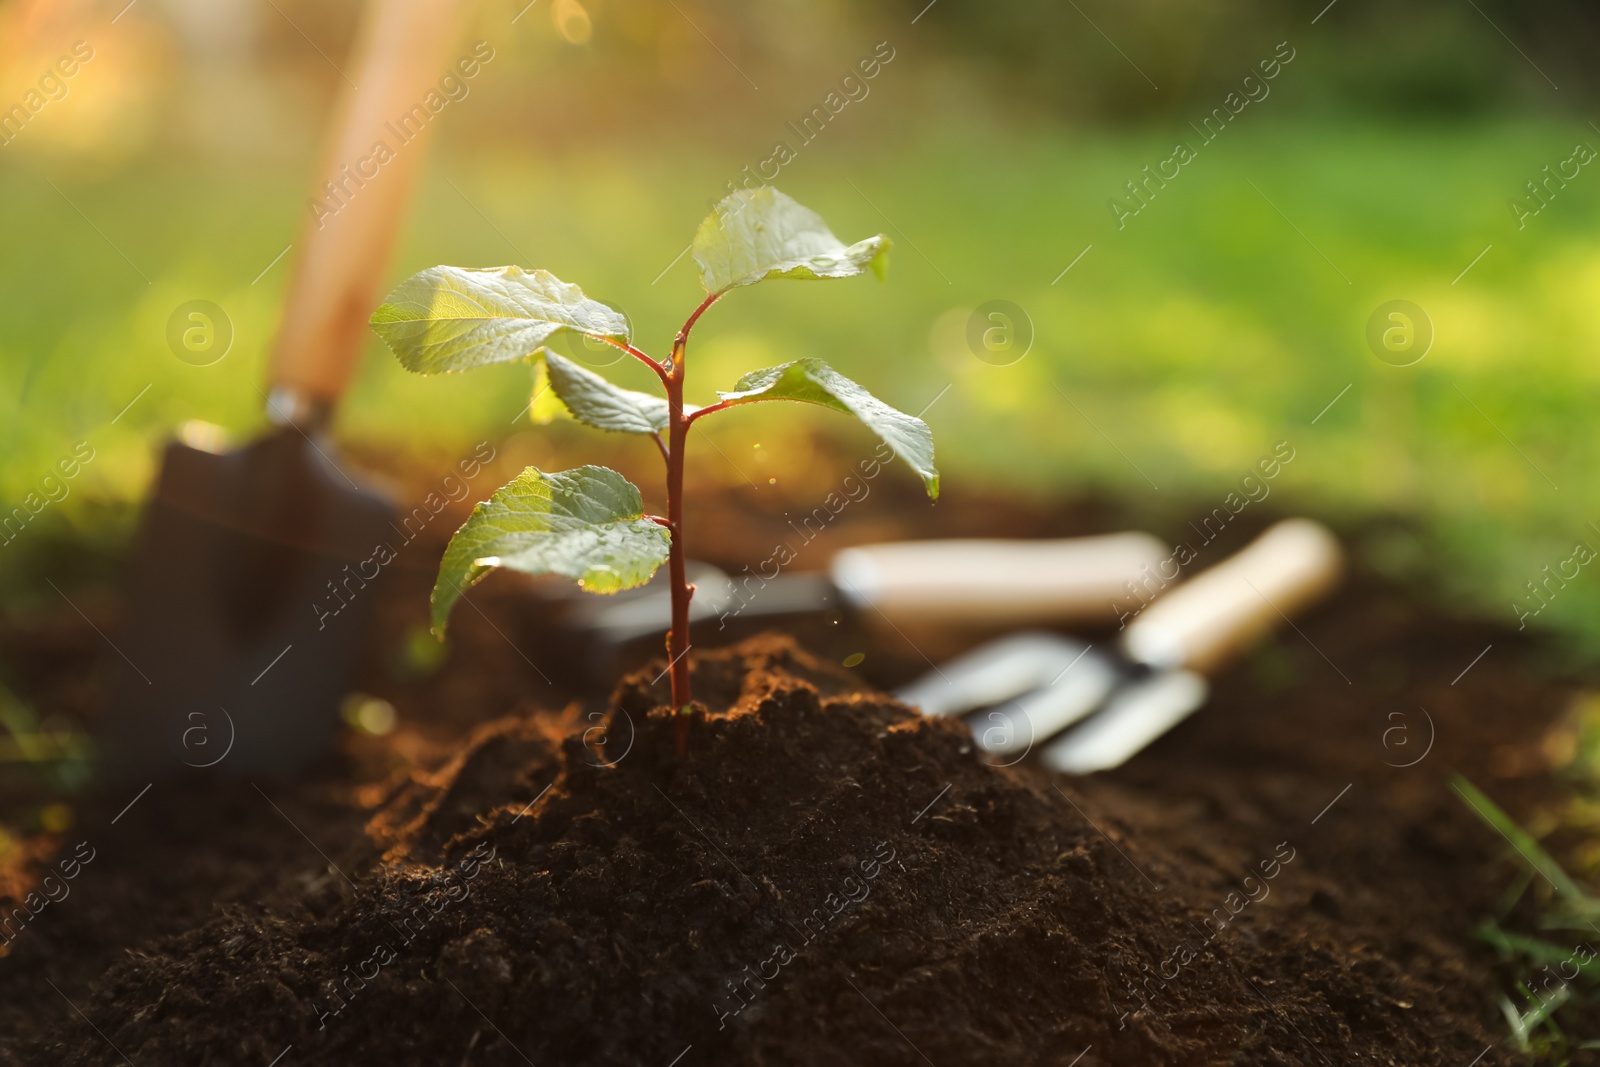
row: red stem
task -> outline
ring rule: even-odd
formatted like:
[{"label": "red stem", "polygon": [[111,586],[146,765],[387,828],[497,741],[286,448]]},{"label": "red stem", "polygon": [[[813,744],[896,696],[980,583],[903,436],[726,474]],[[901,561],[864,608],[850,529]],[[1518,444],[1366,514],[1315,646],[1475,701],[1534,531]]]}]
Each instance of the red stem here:
[{"label": "red stem", "polygon": [[691,425],[701,417],[724,410],[734,405],[735,401],[722,401],[699,409],[686,416],[686,421]]},{"label": "red stem", "polygon": [[707,310],[724,294],[720,292],[709,294],[688,318],[678,333],[674,346],[674,357],[681,357],[683,349],[690,332],[703,313]]},{"label": "red stem", "polygon": [[669,444],[665,451],[667,467],[666,486],[668,509],[667,525],[671,536],[669,563],[671,587],[672,624],[667,639],[673,710],[676,716],[675,749],[680,759],[686,754],[689,724],[688,711],[692,697],[687,654],[689,650],[689,608],[694,589],[687,582],[683,522],[684,449],[689,423],[683,414],[683,370],[682,341],[674,345],[674,357],[670,373],[665,378],[669,411]]},{"label": "red stem", "polygon": [[667,370],[656,360],[627,342],[620,342],[612,338],[595,335],[589,335],[628,353],[651,368],[665,385],[667,381]]},{"label": "red stem", "polygon": [[672,623],[667,640],[673,709],[676,717],[675,750],[679,759],[686,755],[690,722],[688,711],[692,699],[689,661],[687,657],[690,647],[689,607],[695,589],[687,581],[683,518],[683,488],[685,447],[688,432],[695,416],[685,416],[683,403],[686,347],[689,334],[698,319],[722,294],[712,292],[692,313],[675,338],[670,362],[663,367],[653,362],[665,386],[669,408],[669,441],[662,449],[667,468],[666,486],[668,509],[667,524],[671,537],[669,567],[671,587]]}]

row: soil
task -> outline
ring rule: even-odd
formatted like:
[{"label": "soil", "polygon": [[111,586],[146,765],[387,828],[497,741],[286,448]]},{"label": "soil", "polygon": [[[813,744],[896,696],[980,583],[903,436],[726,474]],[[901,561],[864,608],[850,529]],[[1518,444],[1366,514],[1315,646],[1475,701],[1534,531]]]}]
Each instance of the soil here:
[{"label": "soil", "polygon": [[[1552,678],[1544,649],[1507,629],[1448,616],[1364,570],[1336,598],[1216,677],[1211,704],[1120,771],[1077,779],[986,763],[961,724],[925,720],[875,689],[913,676],[972,636],[910,640],[837,617],[791,627],[817,655],[785,636],[759,636],[694,658],[697,707],[688,758],[674,759],[660,662],[626,678],[605,710],[577,700],[585,679],[540,651],[525,589],[493,578],[474,596],[483,614],[459,613],[451,658],[434,672],[396,658],[421,616],[427,561],[420,558],[392,584],[363,685],[399,708],[401,729],[383,738],[350,733],[343,749],[292,782],[243,782],[216,775],[99,790],[78,802],[70,831],[34,835],[10,853],[4,885],[18,895],[83,841],[93,855],[0,957],[0,1064],[725,1064],[1515,1064],[1495,1002],[1507,979],[1471,932],[1512,881],[1504,843],[1469,812],[1447,784],[1459,770],[1519,815],[1549,797],[1539,737],[1571,700],[1577,681]],[[94,711],[95,631],[52,615],[4,625],[14,687],[37,706]],[[954,491],[922,534],[1068,535],[1115,525],[1101,506],[1030,506]],[[734,490],[706,493],[696,543],[708,559],[735,569],[782,527],[784,515]],[[911,531],[865,508],[829,531],[830,548]],[[1219,559],[1268,519],[1254,515],[1216,549]],[[113,602],[74,598],[109,627]],[[1578,1021],[1576,1036],[1600,1037],[1600,1020]],[[866,652],[858,673],[837,666],[849,652]]]}]

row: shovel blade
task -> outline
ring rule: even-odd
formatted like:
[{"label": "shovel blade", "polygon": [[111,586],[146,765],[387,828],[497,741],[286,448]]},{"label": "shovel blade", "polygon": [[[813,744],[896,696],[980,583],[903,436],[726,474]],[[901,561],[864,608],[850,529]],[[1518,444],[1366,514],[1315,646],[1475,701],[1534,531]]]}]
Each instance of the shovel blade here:
[{"label": "shovel blade", "polygon": [[379,493],[351,482],[315,441],[290,426],[233,452],[215,453],[175,442],[168,446],[154,497],[145,508],[131,578],[129,610],[109,663],[110,705],[102,740],[108,769],[116,777],[159,778],[193,766],[241,775],[291,773],[327,751],[337,727],[339,706],[353,680],[386,555],[379,548],[395,541],[392,507]]}]

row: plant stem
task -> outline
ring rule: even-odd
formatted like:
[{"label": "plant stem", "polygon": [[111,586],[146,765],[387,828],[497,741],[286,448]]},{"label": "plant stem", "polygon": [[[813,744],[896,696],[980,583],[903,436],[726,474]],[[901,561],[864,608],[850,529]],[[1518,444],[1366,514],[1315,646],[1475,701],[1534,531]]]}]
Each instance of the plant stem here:
[{"label": "plant stem", "polygon": [[654,359],[631,344],[596,334],[590,334],[589,336],[621,350],[633,356],[638,360],[651,368],[665,385],[668,377],[668,370]]},{"label": "plant stem", "polygon": [[676,716],[675,751],[680,758],[686,754],[689,724],[687,713],[691,698],[690,670],[687,655],[689,648],[689,606],[695,589],[687,583],[686,556],[683,533],[683,490],[685,442],[690,424],[683,412],[684,360],[684,333],[674,345],[672,362],[665,379],[669,411],[669,444],[665,451],[666,464],[667,524],[671,537],[669,563],[671,590],[672,623],[667,642],[673,709]]},{"label": "plant stem", "polygon": [[694,418],[685,416],[683,398],[688,336],[698,319],[722,294],[712,292],[692,313],[675,338],[669,362],[663,366],[650,361],[662,378],[669,406],[668,444],[662,449],[667,468],[666,487],[668,509],[667,524],[671,536],[669,567],[671,590],[672,622],[667,641],[673,710],[676,717],[675,750],[679,759],[686,755],[690,720],[687,715],[692,696],[688,653],[690,649],[690,604],[695,588],[687,582],[686,555],[683,533],[683,484],[686,439]]},{"label": "plant stem", "polygon": [[686,342],[688,335],[699,318],[713,304],[722,296],[721,292],[709,294],[695,310],[686,321],[679,333],[674,349],[675,356],[681,354],[682,345]]},{"label": "plant stem", "polygon": [[734,405],[732,401],[722,401],[701,408],[686,416],[686,421],[691,425],[700,418],[726,409]]}]

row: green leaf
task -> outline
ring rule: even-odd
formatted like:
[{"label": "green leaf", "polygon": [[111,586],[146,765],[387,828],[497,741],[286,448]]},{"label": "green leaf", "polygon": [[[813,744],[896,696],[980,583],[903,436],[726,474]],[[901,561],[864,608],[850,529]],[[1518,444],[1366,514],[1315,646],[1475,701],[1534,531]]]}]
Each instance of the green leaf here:
[{"label": "green leaf", "polygon": [[452,538],[443,559],[432,597],[432,627],[442,638],[450,612],[457,599],[493,567],[506,567],[532,574],[554,573],[576,580],[589,592],[612,593],[644,583],[668,558],[671,537],[663,527],[644,517],[640,491],[615,471],[594,465],[548,474],[530,466],[477,507]]},{"label": "green leaf", "polygon": [[618,311],[585,297],[579,287],[562,282],[544,269],[526,272],[515,266],[479,270],[440,266],[417,273],[402,283],[374,313],[369,322],[408,370],[429,374],[458,371],[492,363],[519,360],[531,355],[554,334],[566,330],[598,337],[622,340],[628,337],[628,320]]},{"label": "green leaf", "polygon": [[559,415],[571,416],[569,411],[556,395],[550,384],[545,361],[537,358],[533,363],[533,377],[530,402],[528,410],[530,421],[537,425],[548,425]]},{"label": "green leaf", "polygon": [[576,419],[598,429],[638,434],[648,434],[666,429],[669,421],[669,406],[665,398],[620,388],[604,378],[546,349],[543,353],[549,384],[553,392]]},{"label": "green leaf", "polygon": [[829,229],[819,215],[768,185],[752,190],[738,190],[722,200],[700,226],[693,243],[693,254],[707,292],[718,293],[771,278],[823,279],[857,276],[870,269],[881,278],[886,268],[890,239],[882,234],[846,246]]},{"label": "green leaf", "polygon": [[736,404],[768,400],[792,400],[817,404],[853,415],[889,444],[896,454],[913,468],[924,481],[930,498],[937,499],[939,491],[939,476],[934,464],[934,450],[931,431],[923,421],[886,405],[857,384],[817,359],[803,359],[748,373],[738,380],[733,391],[718,393],[723,401]]}]

